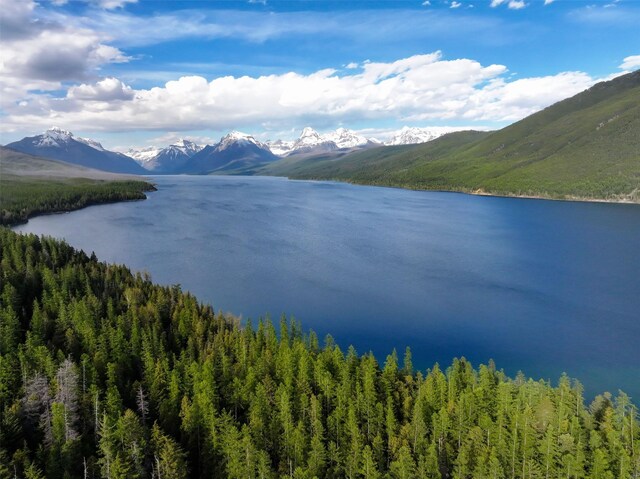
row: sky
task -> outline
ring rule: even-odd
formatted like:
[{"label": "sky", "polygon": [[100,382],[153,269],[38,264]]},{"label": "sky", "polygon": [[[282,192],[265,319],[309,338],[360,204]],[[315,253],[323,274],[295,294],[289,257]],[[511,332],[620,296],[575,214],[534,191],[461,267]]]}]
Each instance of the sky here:
[{"label": "sky", "polygon": [[403,126],[435,127],[501,128],[555,102],[578,93],[597,82],[640,68],[640,0],[395,0],[391,1],[265,0],[158,1],[132,0],[0,0],[0,143],[5,144],[56,126],[102,142],[105,147],[122,150],[133,146],[166,146],[180,137],[211,144],[232,129],[248,132],[262,140],[295,138],[306,125],[323,132],[342,126],[381,140]]}]

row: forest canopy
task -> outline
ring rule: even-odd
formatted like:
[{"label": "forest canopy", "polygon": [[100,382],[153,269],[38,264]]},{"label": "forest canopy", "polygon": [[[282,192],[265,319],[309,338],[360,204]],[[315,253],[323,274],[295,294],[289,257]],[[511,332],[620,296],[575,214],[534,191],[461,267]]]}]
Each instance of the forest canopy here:
[{"label": "forest canopy", "polygon": [[640,474],[640,431],[637,408],[624,393],[599,395],[586,406],[580,383],[563,375],[555,386],[520,374],[511,379],[491,363],[474,369],[466,359],[455,359],[446,370],[437,365],[427,371],[414,371],[408,349],[400,360],[394,350],[381,365],[372,354],[358,355],[353,348],[343,350],[328,336],[322,344],[313,332],[305,333],[297,322],[280,319],[279,330],[268,320],[243,325],[236,319],[216,312],[176,286],[155,286],[147,275],[132,274],[125,266],[106,264],[55,239],[15,233],[0,227],[0,477],[49,478],[275,478],[279,477],[420,478],[637,478]]}]

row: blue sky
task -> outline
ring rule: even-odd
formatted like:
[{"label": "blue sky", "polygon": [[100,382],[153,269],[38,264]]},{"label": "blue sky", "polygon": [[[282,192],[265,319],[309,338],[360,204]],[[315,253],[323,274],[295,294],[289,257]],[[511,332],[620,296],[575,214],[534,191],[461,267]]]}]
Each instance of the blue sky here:
[{"label": "blue sky", "polygon": [[640,2],[628,0],[583,2],[578,0],[340,1],[151,1],[103,0],[63,1],[0,0],[2,14],[0,68],[2,144],[39,132],[53,124],[99,140],[111,147],[168,143],[182,136],[209,143],[233,128],[249,132],[262,139],[292,137],[308,124],[322,131],[342,126],[380,137],[403,126],[501,127],[611,76],[640,68]]}]

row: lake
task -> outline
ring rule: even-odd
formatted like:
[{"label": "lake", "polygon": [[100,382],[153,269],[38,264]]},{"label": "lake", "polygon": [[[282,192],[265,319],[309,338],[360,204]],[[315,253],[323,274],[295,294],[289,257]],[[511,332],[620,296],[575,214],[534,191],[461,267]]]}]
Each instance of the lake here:
[{"label": "lake", "polygon": [[550,379],[555,383],[563,371],[584,383],[587,395],[622,389],[640,399],[640,206],[499,198],[359,186],[330,182],[291,181],[282,178],[165,176],[152,178],[159,188],[144,201],[95,206],[71,213],[37,217],[14,230],[64,238],[73,246],[95,253],[101,260],[126,264],[134,270],[150,272],[155,282],[180,285],[217,309],[255,319],[268,313],[277,322],[282,313],[295,316],[306,330],[313,329],[322,337],[329,332],[345,352],[352,343],[360,354],[372,349],[381,364],[394,347],[402,359],[406,345],[412,348],[414,366],[424,370],[437,361],[448,367],[453,357],[466,356],[475,366],[492,358],[512,377],[519,370],[536,379]]}]

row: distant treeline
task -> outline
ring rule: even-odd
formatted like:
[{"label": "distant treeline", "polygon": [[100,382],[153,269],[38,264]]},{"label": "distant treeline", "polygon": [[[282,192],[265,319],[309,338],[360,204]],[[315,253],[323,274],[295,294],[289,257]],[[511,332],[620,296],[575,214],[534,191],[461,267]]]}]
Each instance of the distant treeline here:
[{"label": "distant treeline", "polygon": [[343,351],[327,336],[322,346],[314,333],[305,334],[295,321],[280,320],[279,333],[269,320],[243,327],[233,318],[217,313],[177,287],[161,287],[122,266],[104,264],[55,239],[19,235],[0,227],[0,477],[5,478],[292,478],[588,478],[597,479],[640,477],[640,432],[638,410],[624,393],[600,395],[586,407],[580,384],[563,376],[556,386],[519,375],[513,380],[490,364],[474,369],[465,359],[456,359],[445,371],[437,365],[425,372],[414,371],[408,349],[401,362],[394,351],[381,367],[371,353],[359,356],[353,348]]},{"label": "distant treeline", "polygon": [[73,178],[47,179],[24,176],[2,175],[0,179],[0,225],[9,225],[23,223],[29,218],[37,214],[75,210],[89,205],[128,200],[145,199],[144,191],[150,191],[154,189],[152,185],[143,181],[129,180],[99,180],[79,178]]}]

